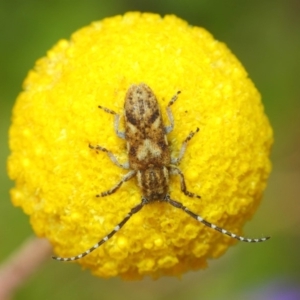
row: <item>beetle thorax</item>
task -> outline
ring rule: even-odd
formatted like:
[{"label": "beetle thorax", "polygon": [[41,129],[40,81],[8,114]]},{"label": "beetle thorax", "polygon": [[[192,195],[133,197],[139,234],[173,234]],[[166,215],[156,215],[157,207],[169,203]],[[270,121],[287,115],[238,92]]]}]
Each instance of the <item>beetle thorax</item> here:
[{"label": "beetle thorax", "polygon": [[149,200],[161,200],[165,197],[168,192],[169,180],[169,171],[166,167],[158,168],[153,166],[149,166],[149,168],[145,170],[141,170],[137,172],[137,176],[138,184],[142,191],[143,196]]}]

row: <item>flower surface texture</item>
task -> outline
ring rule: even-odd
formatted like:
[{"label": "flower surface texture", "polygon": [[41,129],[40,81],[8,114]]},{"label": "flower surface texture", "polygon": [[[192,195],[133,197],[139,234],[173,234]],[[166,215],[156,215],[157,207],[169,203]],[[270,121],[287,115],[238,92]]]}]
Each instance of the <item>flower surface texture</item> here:
[{"label": "flower surface texture", "polygon": [[[118,137],[114,130],[114,116],[97,108],[101,105],[122,114],[126,92],[132,84],[144,83],[151,87],[158,100],[165,124],[169,124],[165,108],[171,98],[180,90],[180,95],[172,107],[176,128],[167,136],[172,156],[176,157],[185,138],[199,126],[200,130],[189,143],[179,167],[184,174],[188,190],[202,196],[201,199],[187,197],[181,192],[179,176],[171,176],[169,186],[171,197],[209,221],[236,234],[241,234],[244,223],[252,217],[260,202],[271,168],[269,154],[273,139],[272,131],[262,105],[260,95],[241,64],[223,43],[216,40],[203,28],[190,26],[184,21],[172,15],[163,16],[147,13],[128,13],[123,16],[112,17],[96,22],[74,33],[70,40],[60,40],[43,58],[39,59],[24,81],[23,90],[18,97],[13,112],[12,124],[9,132],[11,154],[8,161],[9,176],[16,182],[11,194],[13,204],[22,208],[27,215],[37,236],[47,238],[52,244],[57,255],[67,257],[79,254],[90,248],[115,228],[133,207],[141,201],[141,192],[135,177],[123,184],[118,191],[106,197],[98,198],[94,196],[111,188],[128,172],[113,164],[106,153],[90,149],[88,145],[100,145],[110,150],[122,162],[127,161],[126,141]],[[119,276],[130,280],[139,279],[146,275],[156,278],[166,275],[179,276],[187,271],[206,268],[208,258],[216,258],[223,254],[235,240],[199,223],[184,212],[164,202],[155,202],[147,205],[127,222],[121,230],[99,248],[77,262],[98,276],[105,277]],[[120,126],[124,129],[124,118]]]}]

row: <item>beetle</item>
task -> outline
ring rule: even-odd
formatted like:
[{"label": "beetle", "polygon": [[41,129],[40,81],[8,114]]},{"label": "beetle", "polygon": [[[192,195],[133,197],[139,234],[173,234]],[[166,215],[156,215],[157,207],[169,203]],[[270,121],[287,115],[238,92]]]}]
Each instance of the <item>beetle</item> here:
[{"label": "beetle", "polygon": [[90,148],[99,151],[105,152],[113,163],[121,168],[129,170],[118,183],[108,190],[96,195],[96,197],[104,197],[114,193],[127,181],[136,176],[138,184],[142,193],[141,202],[132,208],[118,225],[116,225],[112,231],[89,249],[78,255],[66,258],[53,256],[53,259],[60,261],[73,261],[81,258],[89,254],[111,238],[129,221],[132,216],[140,211],[145,205],[157,201],[166,202],[175,207],[182,210],[193,218],[205,225],[223,234],[240,241],[252,243],[263,242],[271,237],[255,238],[246,238],[230,232],[208,221],[191,211],[180,202],[171,199],[169,192],[169,181],[170,175],[178,175],[180,179],[181,191],[186,195],[190,197],[200,198],[200,196],[187,190],[184,175],[178,167],[184,155],[188,143],[200,129],[198,128],[189,134],[182,144],[178,157],[171,157],[167,136],[174,128],[174,120],[171,107],[178,98],[180,91],[178,91],[168,104],[166,110],[170,125],[166,126],[164,125],[160,109],[155,95],[149,86],[143,83],[131,85],[126,94],[124,108],[125,128],[125,132],[120,131],[119,127],[121,116],[114,111],[104,107],[99,106],[102,110],[113,115],[115,119],[114,124],[114,128],[118,137],[127,140],[128,163],[120,163],[112,152],[101,146],[97,145],[95,146],[89,145]]}]

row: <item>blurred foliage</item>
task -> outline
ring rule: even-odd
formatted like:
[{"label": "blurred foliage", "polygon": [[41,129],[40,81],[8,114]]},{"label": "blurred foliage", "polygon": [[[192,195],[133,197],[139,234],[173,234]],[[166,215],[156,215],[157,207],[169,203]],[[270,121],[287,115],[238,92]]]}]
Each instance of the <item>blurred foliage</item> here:
[{"label": "blurred foliage", "polygon": [[286,283],[287,289],[292,285],[299,284],[300,278],[299,245],[300,205],[298,200],[300,173],[300,108],[300,90],[298,82],[300,75],[300,2],[296,0],[254,0],[250,1],[228,0],[167,0],[163,1],[113,0],[88,0],[84,1],[74,0],[34,0],[20,1],[0,0],[0,34],[1,38],[0,57],[0,111],[1,149],[0,153],[1,179],[0,191],[1,195],[0,210],[0,256],[2,261],[21,244],[32,232],[27,218],[20,209],[16,209],[10,204],[9,189],[13,184],[8,179],[6,173],[6,160],[9,153],[7,132],[9,127],[11,111],[16,97],[21,89],[21,83],[38,58],[44,55],[49,48],[62,38],[69,38],[71,33],[95,20],[132,10],[149,11],[164,14],[175,14],[193,25],[205,27],[219,40],[225,42],[241,61],[263,96],[264,106],[275,131],[275,143],[273,153],[274,169],[262,204],[256,216],[246,227],[248,235],[273,235],[269,243],[259,245],[239,244],[218,260],[212,261],[209,269],[184,275],[180,281],[173,278],[164,278],[154,282],[148,279],[138,282],[123,282],[119,279],[103,280],[80,270],[79,266],[70,264],[62,264],[49,260],[43,267],[17,294],[15,299],[52,299],[56,298],[73,299],[152,299],[263,299],[259,292],[278,281]]}]

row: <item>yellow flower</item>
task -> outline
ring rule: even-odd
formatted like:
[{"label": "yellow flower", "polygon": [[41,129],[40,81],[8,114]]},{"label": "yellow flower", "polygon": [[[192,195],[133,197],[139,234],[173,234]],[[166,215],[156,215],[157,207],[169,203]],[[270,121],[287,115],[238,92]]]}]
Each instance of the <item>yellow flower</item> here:
[{"label": "yellow flower", "polygon": [[[241,228],[253,215],[260,201],[270,169],[269,153],[272,142],[272,131],[262,106],[260,96],[241,64],[223,43],[217,41],[204,29],[190,26],[179,18],[170,15],[163,18],[154,14],[128,13],[123,16],[108,18],[77,31],[69,41],[61,40],[48,52],[47,56],[37,61],[34,70],[30,71],[24,83],[24,90],[18,97],[13,113],[13,121],[10,130],[10,147],[12,152],[8,162],[9,176],[17,183],[11,194],[14,205],[19,206],[28,214],[35,233],[50,240],[57,254],[64,257],[73,256],[85,251],[109,233],[141,199],[141,192],[134,178],[127,182],[115,193],[102,199],[94,196],[107,190],[117,183],[126,172],[113,164],[105,153],[89,149],[88,144],[105,146],[122,161],[126,161],[126,142],[116,136],[113,127],[113,116],[97,108],[99,104],[122,114],[125,94],[130,85],[143,82],[150,86],[156,95],[166,123],[166,105],[178,90],[182,91],[177,101],[172,107],[175,121],[175,128],[168,138],[173,156],[177,155],[183,141],[191,131],[199,127],[200,131],[189,143],[180,167],[185,176],[188,190],[201,195],[202,199],[190,198],[181,193],[178,176],[171,176],[170,187],[170,196],[209,221],[237,234],[241,234]],[[187,271],[206,267],[207,259],[221,256],[235,240],[201,224],[182,211],[166,203],[156,202],[146,206],[129,220],[121,230],[99,248],[77,262],[98,276],[109,277],[118,275],[127,279],[138,279],[147,274],[155,278],[165,275],[178,276]]]}]

